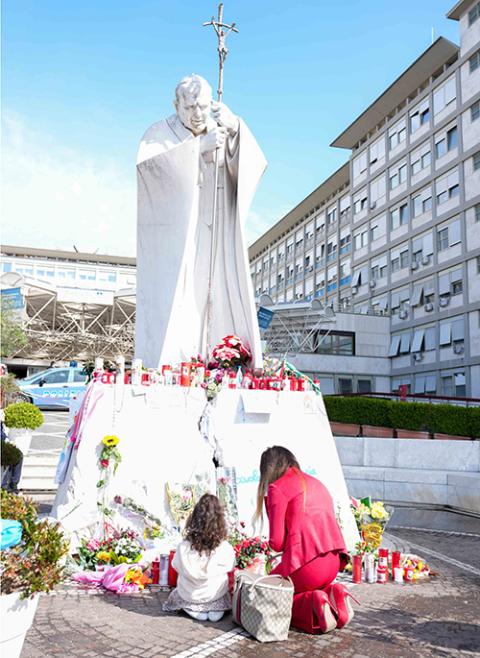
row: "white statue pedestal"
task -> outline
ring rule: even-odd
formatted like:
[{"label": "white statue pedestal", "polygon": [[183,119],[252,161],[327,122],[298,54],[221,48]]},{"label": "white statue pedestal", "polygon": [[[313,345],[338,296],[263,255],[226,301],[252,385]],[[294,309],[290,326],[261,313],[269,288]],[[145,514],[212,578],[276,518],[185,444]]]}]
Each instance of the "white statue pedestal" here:
[{"label": "white statue pedestal", "polygon": [[223,465],[236,468],[239,518],[249,524],[255,509],[260,457],[264,449],[273,445],[283,445],[292,451],[305,471],[319,478],[329,489],[339,516],[348,548],[352,549],[358,538],[343,473],[321,397],[313,393],[235,390],[222,388],[209,415],[209,443],[201,435],[198,424],[206,405],[204,389],[160,386],[122,386],[94,384],[88,415],[82,423],[81,438],[77,447],[71,451],[64,481],[59,485],[52,513],[72,533],[73,544],[101,519],[97,482],[100,478],[99,459],[101,441],[105,435],[113,434],[119,437],[118,448],[123,458],[107,487],[107,500],[117,495],[131,498],[161,520],[167,527],[171,527],[165,488],[166,483],[203,484],[215,493],[215,471],[212,459],[216,442],[217,452],[223,455]]}]

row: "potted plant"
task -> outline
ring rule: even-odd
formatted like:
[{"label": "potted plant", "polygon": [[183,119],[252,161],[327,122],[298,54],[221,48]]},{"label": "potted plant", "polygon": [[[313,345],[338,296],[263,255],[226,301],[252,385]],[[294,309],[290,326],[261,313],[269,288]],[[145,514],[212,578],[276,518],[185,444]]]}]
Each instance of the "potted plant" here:
[{"label": "potted plant", "polygon": [[25,456],[29,450],[32,438],[32,431],[43,425],[44,417],[41,411],[33,404],[26,402],[19,402],[8,405],[5,409],[5,424],[9,430],[9,438],[22,452]]},{"label": "potted plant", "polygon": [[[15,467],[18,465],[21,472],[21,462],[23,458],[22,452],[13,444],[3,440],[1,442],[1,482],[3,487],[9,490],[13,481],[16,486],[15,477]],[[20,476],[18,473],[18,480]]]},{"label": "potted plant", "polygon": [[33,504],[17,495],[1,490],[2,518],[17,521],[21,524],[22,535],[19,543],[7,549],[0,551],[0,566],[2,574],[2,589],[0,599],[1,634],[0,653],[11,658],[19,658],[22,648],[25,636],[33,621],[39,598],[41,592],[49,593],[63,578],[64,570],[63,561],[68,551],[68,544],[57,524],[53,524],[47,520],[40,520]]}]

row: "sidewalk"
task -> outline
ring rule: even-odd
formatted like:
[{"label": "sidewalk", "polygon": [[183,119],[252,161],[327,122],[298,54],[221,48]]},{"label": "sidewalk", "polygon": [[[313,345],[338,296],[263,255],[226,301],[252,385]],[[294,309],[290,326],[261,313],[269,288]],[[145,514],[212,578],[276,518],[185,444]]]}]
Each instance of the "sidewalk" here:
[{"label": "sidewalk", "polygon": [[[476,569],[472,573],[440,560],[433,559],[428,562],[440,574],[428,582],[411,585],[357,585],[353,591],[362,604],[349,627],[324,636],[309,636],[292,630],[286,643],[260,644],[243,634],[233,623],[230,615],[217,624],[197,622],[182,614],[165,614],[161,608],[168,593],[160,592],[121,596],[68,586],[51,596],[42,598],[33,626],[26,639],[22,658],[94,658],[102,656],[113,658],[198,658],[212,655],[216,658],[275,658],[320,656],[324,658],[396,658],[480,656],[480,627],[478,613],[480,577]],[[477,549],[478,538],[460,538],[465,557]],[[435,537],[435,547],[441,552],[441,537]],[[425,535],[417,541],[425,544]],[[446,537],[448,546],[453,539]]]}]

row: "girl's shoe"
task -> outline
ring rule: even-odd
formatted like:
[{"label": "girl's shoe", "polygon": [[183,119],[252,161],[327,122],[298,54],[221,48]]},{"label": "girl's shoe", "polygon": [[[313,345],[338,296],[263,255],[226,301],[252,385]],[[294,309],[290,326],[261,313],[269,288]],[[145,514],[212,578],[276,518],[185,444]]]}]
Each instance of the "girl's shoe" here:
[{"label": "girl's shoe", "polygon": [[214,622],[218,622],[224,615],[224,611],[210,611],[206,614],[208,614],[208,620]]},{"label": "girl's shoe", "polygon": [[338,625],[337,621],[334,614],[336,610],[336,606],[335,602],[331,600],[325,591],[321,590],[314,590],[312,593],[312,606],[318,623],[316,626],[321,633],[327,633],[335,629]]},{"label": "girl's shoe", "polygon": [[334,583],[329,589],[330,602],[336,611],[337,620],[336,625],[339,629],[350,623],[354,615],[354,611],[350,602],[350,598],[360,605],[359,601],[355,598],[344,584],[338,583]]},{"label": "girl's shoe", "polygon": [[191,617],[199,621],[206,621],[208,618],[208,613],[206,612],[197,612],[193,610],[186,608],[183,610]]}]

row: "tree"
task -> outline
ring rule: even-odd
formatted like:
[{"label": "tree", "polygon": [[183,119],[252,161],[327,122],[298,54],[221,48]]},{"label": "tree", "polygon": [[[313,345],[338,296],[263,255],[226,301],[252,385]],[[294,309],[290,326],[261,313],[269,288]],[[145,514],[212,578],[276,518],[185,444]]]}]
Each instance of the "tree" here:
[{"label": "tree", "polygon": [[28,339],[26,334],[14,311],[5,304],[2,304],[1,315],[1,326],[0,355],[2,358],[9,357],[18,352],[27,345]]}]

